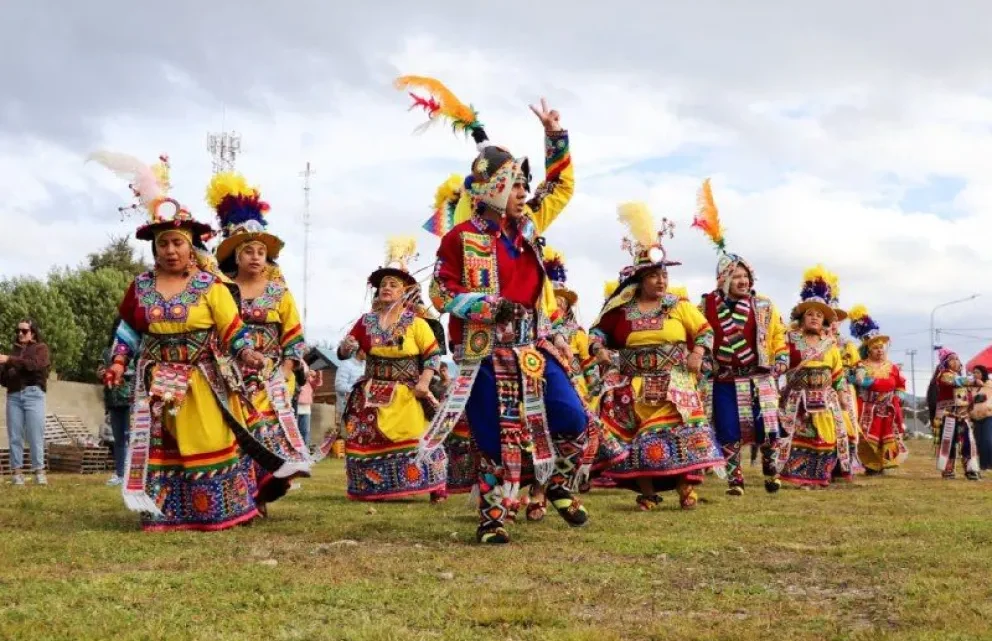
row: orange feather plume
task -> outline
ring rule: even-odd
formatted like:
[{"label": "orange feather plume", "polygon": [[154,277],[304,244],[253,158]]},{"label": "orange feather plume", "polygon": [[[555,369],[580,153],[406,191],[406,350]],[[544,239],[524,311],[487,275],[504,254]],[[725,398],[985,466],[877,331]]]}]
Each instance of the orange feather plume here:
[{"label": "orange feather plume", "polygon": [[[417,129],[421,131],[436,123],[442,117],[450,121],[455,131],[469,131],[482,125],[478,121],[478,114],[471,106],[464,103],[440,81],[429,77],[408,75],[397,78],[394,82],[394,86],[400,90],[407,90],[414,102],[411,109],[419,107],[428,112],[428,122]],[[413,93],[414,88],[426,93],[430,96],[426,98]]]},{"label": "orange feather plume", "polygon": [[724,233],[717,208],[713,197],[709,177],[703,183],[697,195],[697,212],[691,226],[701,229],[721,251],[725,248]]}]

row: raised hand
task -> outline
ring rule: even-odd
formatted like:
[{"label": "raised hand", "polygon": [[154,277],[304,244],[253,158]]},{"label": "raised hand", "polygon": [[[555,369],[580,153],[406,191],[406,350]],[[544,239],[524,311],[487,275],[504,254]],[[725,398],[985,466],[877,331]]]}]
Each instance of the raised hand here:
[{"label": "raised hand", "polygon": [[536,115],[543,125],[546,132],[553,132],[561,130],[559,111],[549,108],[546,100],[543,96],[540,100],[540,108],[533,105],[529,105],[532,112]]}]

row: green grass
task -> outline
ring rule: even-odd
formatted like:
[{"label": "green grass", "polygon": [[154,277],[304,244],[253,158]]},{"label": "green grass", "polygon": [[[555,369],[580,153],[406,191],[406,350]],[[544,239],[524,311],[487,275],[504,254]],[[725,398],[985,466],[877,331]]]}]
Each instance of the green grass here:
[{"label": "green grass", "polygon": [[251,527],[213,534],[143,534],[115,490],[103,486],[106,477],[52,475],[50,488],[0,486],[0,640],[285,640],[336,639],[377,641],[397,639],[608,641],[626,639],[731,639],[797,641],[808,639],[992,639],[992,498],[989,482],[942,481],[934,470],[929,444],[914,443],[908,465],[891,475],[821,491],[784,490],[773,497],[762,492],[757,468],[745,468],[752,486],[741,500],[725,496],[723,484],[711,476],[700,491],[705,502],[693,513],[680,512],[673,494],[653,513],[635,512],[632,492],[594,490],[586,499],[593,519],[586,529],[571,530],[554,514],[543,523],[513,526],[514,544],[493,550],[474,544],[475,516],[462,496],[436,507],[423,500],[374,506],[346,501],[341,461],[323,462],[302,489],[270,507],[270,519]]}]

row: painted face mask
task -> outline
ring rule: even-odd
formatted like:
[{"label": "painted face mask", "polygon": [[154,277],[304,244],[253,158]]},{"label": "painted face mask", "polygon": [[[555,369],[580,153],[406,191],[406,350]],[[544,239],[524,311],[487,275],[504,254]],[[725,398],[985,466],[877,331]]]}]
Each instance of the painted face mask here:
[{"label": "painted face mask", "polygon": [[490,145],[484,149],[472,164],[472,179],[470,190],[472,197],[476,204],[481,203],[501,215],[505,214],[511,190],[516,182],[523,180],[529,192],[530,178],[529,160],[525,157],[517,159],[512,156],[509,151],[501,147]]}]

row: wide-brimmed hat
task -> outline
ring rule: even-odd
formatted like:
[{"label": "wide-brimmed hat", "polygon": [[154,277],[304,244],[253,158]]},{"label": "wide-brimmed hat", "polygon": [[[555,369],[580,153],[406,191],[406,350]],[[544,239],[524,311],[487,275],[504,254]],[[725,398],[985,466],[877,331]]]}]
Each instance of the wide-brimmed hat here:
[{"label": "wide-brimmed hat", "polygon": [[649,209],[644,202],[627,202],[618,206],[618,218],[628,229],[630,235],[623,237],[622,246],[632,257],[632,263],[622,269],[619,275],[620,289],[638,283],[644,274],[659,269],[667,272],[667,267],[680,265],[680,262],[669,259],[663,241],[666,237],[670,239],[674,233],[674,223],[663,217],[660,227],[656,225]]},{"label": "wide-brimmed hat", "polygon": [[836,317],[835,312],[830,303],[832,299],[832,288],[830,282],[830,274],[822,265],[818,265],[805,271],[800,294],[800,301],[793,309],[792,314],[793,318],[800,319],[809,309],[816,309],[822,313],[826,322],[832,322]]},{"label": "wide-brimmed hat", "polygon": [[258,242],[266,247],[267,259],[274,262],[285,245],[280,238],[266,230],[267,224],[266,215],[270,209],[269,204],[261,199],[259,190],[249,185],[241,174],[233,172],[223,172],[214,175],[206,191],[207,202],[215,211],[219,220],[223,239],[215,250],[217,259],[222,265],[232,257],[241,245],[252,242]]}]

